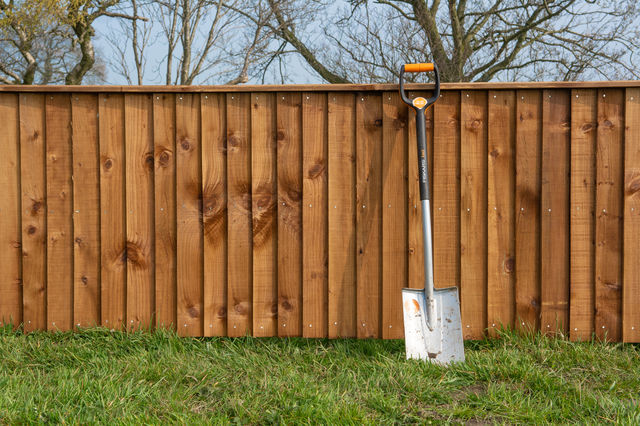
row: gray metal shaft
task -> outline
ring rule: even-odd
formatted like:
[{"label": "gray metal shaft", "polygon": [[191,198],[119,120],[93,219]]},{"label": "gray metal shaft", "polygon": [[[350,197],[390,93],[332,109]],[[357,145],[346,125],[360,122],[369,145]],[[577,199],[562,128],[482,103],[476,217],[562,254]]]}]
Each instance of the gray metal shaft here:
[{"label": "gray metal shaft", "polygon": [[427,304],[427,324],[430,330],[433,330],[436,323],[436,315],[434,293],[433,266],[432,241],[431,219],[430,208],[430,201],[428,200],[421,200],[422,211],[423,233],[424,258],[425,276],[425,297]]}]

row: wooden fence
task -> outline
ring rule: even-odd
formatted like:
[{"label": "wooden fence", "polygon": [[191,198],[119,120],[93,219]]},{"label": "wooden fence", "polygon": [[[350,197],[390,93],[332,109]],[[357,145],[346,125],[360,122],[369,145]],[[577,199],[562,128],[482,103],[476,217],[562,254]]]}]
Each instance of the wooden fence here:
[{"label": "wooden fence", "polygon": [[[224,335],[403,338],[401,287],[423,288],[421,231],[415,145],[415,115],[402,104],[395,86],[337,86],[188,87],[1,87],[0,98],[0,321],[24,324],[24,330],[63,330],[100,324],[108,327],[175,326],[180,334],[195,336]],[[464,337],[474,340],[502,325],[566,332],[574,339],[588,339],[594,334],[617,341],[640,342],[640,85],[636,82],[601,83],[475,84],[444,85],[441,98],[427,114],[432,179],[436,285],[460,287]],[[427,93],[431,86],[412,86],[413,94]]]}]

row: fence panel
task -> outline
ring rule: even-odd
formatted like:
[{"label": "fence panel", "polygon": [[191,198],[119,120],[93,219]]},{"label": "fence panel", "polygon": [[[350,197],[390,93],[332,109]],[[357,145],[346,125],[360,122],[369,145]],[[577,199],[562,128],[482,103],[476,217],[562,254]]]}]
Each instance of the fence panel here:
[{"label": "fence panel", "polygon": [[[189,88],[39,87],[0,87],[0,113],[6,121],[0,144],[0,323],[23,324],[25,330],[63,330],[100,324],[109,328],[172,327],[189,336],[271,336],[403,338],[401,288],[423,286],[420,208],[416,183],[415,114],[403,104],[393,85],[357,86],[197,87]],[[566,331],[573,340],[597,337],[618,341],[640,342],[638,252],[640,155],[638,151],[640,82],[607,83],[465,84],[445,85],[439,102],[427,112],[431,173],[436,287],[459,286],[465,339],[481,338],[502,325],[551,333]],[[412,86],[411,95],[429,96],[431,86]]]}]

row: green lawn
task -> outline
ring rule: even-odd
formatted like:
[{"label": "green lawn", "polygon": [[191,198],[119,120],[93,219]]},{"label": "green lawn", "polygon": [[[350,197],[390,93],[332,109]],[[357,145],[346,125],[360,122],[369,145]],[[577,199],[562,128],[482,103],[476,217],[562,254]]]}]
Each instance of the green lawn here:
[{"label": "green lawn", "polygon": [[637,425],[640,421],[640,345],[572,343],[565,340],[505,333],[500,338],[466,344],[467,362],[447,368],[404,359],[404,341],[383,341],[228,338],[187,339],[166,332],[128,334],[97,329],[74,333],[36,333],[25,335],[0,327],[0,424],[32,422],[177,423],[444,423],[588,423],[619,422]]}]

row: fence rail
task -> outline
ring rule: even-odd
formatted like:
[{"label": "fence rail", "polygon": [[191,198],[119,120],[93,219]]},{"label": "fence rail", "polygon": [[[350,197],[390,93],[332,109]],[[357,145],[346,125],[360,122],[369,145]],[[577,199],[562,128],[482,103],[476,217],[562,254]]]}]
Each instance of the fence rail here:
[{"label": "fence rail", "polygon": [[[353,86],[284,86],[260,88],[6,87],[0,88],[0,252],[0,321],[24,324],[24,330],[63,330],[100,324],[112,328],[175,327],[181,335],[202,336],[224,335],[403,338],[401,287],[423,288],[420,206],[417,181],[414,115],[402,103],[394,85]],[[594,334],[616,341],[640,342],[640,85],[636,82],[445,85],[440,100],[426,113],[431,170],[436,287],[459,286],[464,338],[477,339],[503,325],[566,333],[573,339],[588,339]],[[414,95],[427,93],[430,85],[412,86]]]}]

